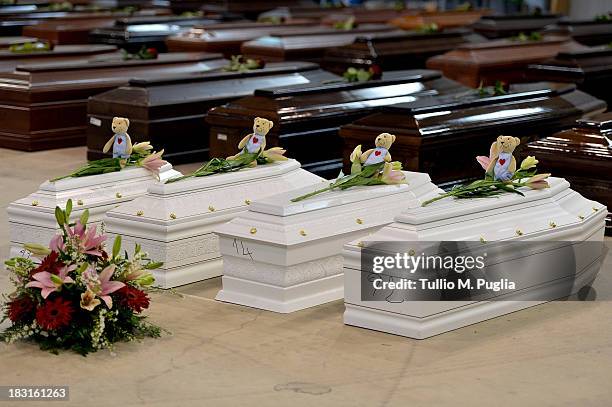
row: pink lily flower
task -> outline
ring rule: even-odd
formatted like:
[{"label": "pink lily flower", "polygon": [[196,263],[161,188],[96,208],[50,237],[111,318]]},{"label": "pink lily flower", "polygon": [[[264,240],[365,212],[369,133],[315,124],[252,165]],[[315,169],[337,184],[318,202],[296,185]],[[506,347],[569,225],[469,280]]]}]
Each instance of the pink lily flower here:
[{"label": "pink lily flower", "polygon": [[59,252],[63,252],[65,247],[63,240],[63,236],[60,234],[56,234],[51,240],[49,244],[49,247],[51,251]]},{"label": "pink lily flower", "polygon": [[484,156],[477,156],[476,159],[485,171],[487,170],[489,166],[491,161],[490,157]]},{"label": "pink lily flower", "polygon": [[545,180],[552,174],[548,173],[545,173],[541,174],[537,174],[532,177],[528,179],[525,185],[532,189],[537,189],[535,190],[548,188],[549,186],[548,182]]},{"label": "pink lily flower", "polygon": [[154,173],[154,174],[158,174],[161,167],[169,163],[161,158],[165,150],[161,150],[160,152],[156,152],[149,155],[143,159],[140,163],[142,167]]},{"label": "pink lily flower", "polygon": [[122,282],[116,281],[110,281],[110,279],[113,275],[115,269],[115,265],[110,265],[101,272],[99,277],[100,281],[100,286],[101,290],[98,296],[105,302],[109,309],[112,308],[112,298],[108,295],[124,287],[126,285]]},{"label": "pink lily flower", "polygon": [[102,256],[102,252],[100,248],[101,244],[106,240],[106,236],[102,234],[96,237],[97,227],[94,225],[87,228],[81,224],[80,219],[73,228],[67,228],[67,232],[70,238],[76,238],[78,246],[79,253],[92,255],[100,257]]},{"label": "pink lily flower", "polygon": [[74,265],[64,267],[60,270],[58,275],[45,271],[34,274],[32,278],[36,281],[32,281],[26,284],[26,288],[40,288],[42,297],[45,299],[53,292],[60,291],[63,284],[74,283],[73,279],[67,275],[71,271],[72,271],[77,267]]},{"label": "pink lily flower", "polygon": [[388,162],[384,165],[382,174],[381,179],[385,184],[399,184],[406,183],[405,174],[401,171],[393,170],[393,164]]}]

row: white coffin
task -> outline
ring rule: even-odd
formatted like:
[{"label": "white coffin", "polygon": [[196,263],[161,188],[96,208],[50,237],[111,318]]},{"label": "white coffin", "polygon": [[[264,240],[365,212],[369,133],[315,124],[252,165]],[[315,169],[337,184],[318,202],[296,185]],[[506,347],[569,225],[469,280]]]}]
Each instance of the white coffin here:
[{"label": "white coffin", "polygon": [[[54,182],[47,181],[40,186],[39,190],[23,198],[13,202],[7,207],[11,250],[11,255],[15,255],[21,251],[24,243],[35,243],[46,245],[58,230],[54,213],[56,206],[64,208],[68,200],[72,198],[73,204],[71,219],[78,219],[85,209],[89,209],[89,224],[100,224],[106,212],[115,207],[145,194],[149,186],[158,183],[158,179],[149,171],[143,168],[135,167],[130,167],[118,172],[84,177],[68,178]],[[160,180],[182,175],[177,171],[172,169],[172,164],[167,164],[160,169]]]},{"label": "white coffin", "polygon": [[147,194],[108,212],[105,221],[107,233],[111,235],[120,234],[127,249],[138,242],[153,260],[165,262],[163,267],[153,271],[157,285],[163,288],[170,288],[222,275],[222,268],[217,236],[212,233],[215,228],[246,211],[251,201],[298,188],[305,185],[322,185],[325,180],[300,168],[299,161],[289,160],[245,169],[235,172],[182,180],[176,183],[152,185]]},{"label": "white coffin", "polygon": [[[567,181],[560,178],[550,178],[550,188],[543,190],[524,190],[525,197],[510,193],[494,198],[463,200],[447,198],[427,206],[408,209],[396,218],[394,222],[361,241],[348,243],[344,249],[345,300],[346,310],[344,316],[345,324],[421,339],[542,303],[541,294],[554,295],[561,284],[568,284],[567,292],[574,293],[593,281],[601,266],[605,252],[602,244],[590,245],[586,248],[584,242],[603,242],[606,210],[602,204],[587,199],[571,189]],[[441,241],[478,242],[485,248],[494,246],[496,242],[537,241],[555,247],[557,251],[533,253],[520,259],[502,248],[499,252],[510,261],[538,262],[544,264],[537,276],[521,274],[527,267],[507,267],[516,278],[532,278],[537,282],[527,288],[508,290],[494,301],[424,301],[412,300],[414,294],[409,294],[400,301],[363,301],[361,294],[362,273],[372,274],[361,269],[361,249],[370,242],[422,242],[424,246],[431,242]],[[548,260],[554,261],[560,251],[569,249],[576,258],[576,273],[571,279],[557,275]],[[601,249],[592,250],[594,246]]]},{"label": "white coffin", "polygon": [[223,257],[223,287],[216,299],[282,313],[288,313],[343,298],[342,249],[344,244],[356,238],[373,232],[392,221],[395,216],[407,208],[420,206],[421,202],[441,192],[431,181],[427,174],[410,172],[405,172],[409,184],[356,187],[341,191],[327,192],[293,204],[290,199],[317,189],[310,187],[270,197],[253,203],[247,212],[216,229]]}]

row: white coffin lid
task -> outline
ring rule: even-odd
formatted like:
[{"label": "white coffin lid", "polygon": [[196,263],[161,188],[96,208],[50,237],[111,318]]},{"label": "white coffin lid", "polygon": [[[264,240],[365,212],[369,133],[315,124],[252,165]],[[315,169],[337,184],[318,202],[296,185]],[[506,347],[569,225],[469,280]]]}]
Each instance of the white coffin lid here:
[{"label": "white coffin lid", "polygon": [[[471,199],[462,199],[446,198],[423,207],[414,207],[406,210],[396,217],[395,222],[362,240],[360,242],[393,241],[480,241],[488,242],[504,240],[525,240],[529,239],[552,240],[584,240],[598,221],[602,226],[607,212],[604,205],[587,199],[571,189],[569,183],[563,178],[549,177],[550,188],[539,190],[532,190],[526,187],[520,189],[526,196],[510,193],[506,193],[495,197]],[[357,242],[351,242],[345,249],[358,251]]]},{"label": "white coffin lid", "polygon": [[[401,209],[420,206],[422,201],[435,196],[442,191],[433,184],[426,173],[405,172],[408,184],[353,187],[344,191],[338,190],[329,191],[298,202],[290,202],[293,198],[324,187],[327,183],[302,188],[269,197],[253,202],[246,213],[219,227],[214,231],[220,235],[230,236],[279,245],[291,245],[304,243],[333,236],[381,226],[390,222],[390,213],[397,213]],[[257,229],[256,233],[251,233],[252,228]]]},{"label": "white coffin lid", "polygon": [[[153,229],[156,225],[164,227],[177,227],[181,224],[189,224],[197,221],[199,226],[210,223],[218,223],[220,218],[238,210],[242,211],[247,207],[246,200],[251,200],[258,196],[266,196],[278,192],[299,187],[300,185],[323,184],[323,179],[302,169],[300,163],[291,159],[232,172],[201,177],[196,177],[169,184],[156,184],[149,187],[147,194],[107,212],[109,232],[113,227],[113,223],[129,220],[149,225]],[[268,193],[262,193],[262,188],[266,188]],[[289,177],[283,182],[279,181],[284,177]],[[170,214],[176,215],[175,219],[170,218]],[[136,215],[142,210],[142,216]]]},{"label": "white coffin lid", "polygon": [[[148,170],[138,167],[129,167],[117,172],[83,177],[67,178],[53,182],[49,181],[44,182],[37,191],[10,204],[8,209],[27,206],[29,211],[36,212],[54,212],[56,206],[65,207],[67,201],[72,198],[75,212],[87,209],[91,209],[116,204],[133,199],[143,194],[150,184],[157,182],[156,177]],[[171,164],[166,164],[160,171],[160,178],[165,179],[181,174],[173,169]],[[80,206],[77,201],[83,202]]]}]

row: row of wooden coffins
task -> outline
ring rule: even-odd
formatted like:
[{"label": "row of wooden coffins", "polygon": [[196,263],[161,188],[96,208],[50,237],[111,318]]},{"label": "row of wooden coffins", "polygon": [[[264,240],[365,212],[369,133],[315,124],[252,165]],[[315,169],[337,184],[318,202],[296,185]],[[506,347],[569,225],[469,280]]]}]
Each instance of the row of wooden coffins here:
[{"label": "row of wooden coffins", "polygon": [[[439,157],[439,168],[482,166],[480,180],[443,192],[426,172],[402,170],[396,160],[402,149],[400,128],[397,135],[383,132],[374,139],[378,129],[346,156],[351,162],[350,175],[328,181],[301,168],[299,161],[284,158],[285,151],[269,147],[264,141],[279,123],[256,117],[250,130],[245,128],[236,156],[210,161],[192,174],[179,174],[146,144],[134,144],[127,153],[120,147],[131,123],[125,118],[113,119],[113,153],[124,166],[97,176],[80,170],[42,184],[38,191],[9,205],[8,210],[12,251],[35,250],[34,244],[46,245],[56,230],[55,207],[71,206],[74,220],[87,213],[90,227],[103,222],[108,236],[121,235],[124,248],[129,251],[137,245],[162,266],[154,271],[158,286],[168,288],[222,275],[222,288],[216,299],[285,314],[343,298],[346,304],[345,323],[420,339],[541,303],[573,295],[593,282],[604,260],[605,205],[576,192],[567,180],[580,179],[585,173],[555,162],[564,161],[568,146],[577,151],[572,160],[604,159],[610,148],[602,142],[609,127],[609,114],[578,122],[576,128],[526,146],[534,155],[521,160],[517,148],[525,142],[520,137],[492,135],[505,128],[491,124],[470,132],[482,142],[471,142],[472,149],[455,148],[450,157]],[[470,266],[429,268],[421,266],[418,273],[405,275],[383,258],[426,256],[449,259],[481,258],[482,266]],[[418,279],[444,285],[411,291],[391,282],[409,285]],[[465,279],[488,288],[472,290],[469,284],[459,291],[449,285]],[[462,118],[466,124],[495,114],[483,112]],[[526,109],[547,110],[533,101],[525,107],[513,107],[528,116]],[[422,111],[421,117],[444,115],[444,111]],[[77,221],[74,238],[86,238]],[[509,111],[498,110],[497,118],[506,118]],[[106,164],[90,162],[90,169],[99,167]],[[51,244],[61,251],[61,241]]]},{"label": "row of wooden coffins", "polygon": [[[424,59],[432,53],[441,52],[452,42],[464,41],[463,33],[458,29],[435,38],[413,33],[387,33],[380,37],[361,37],[352,45],[329,50],[323,60],[322,65],[338,74],[346,67],[360,68],[372,80],[352,82],[304,62],[263,63],[254,60],[255,67],[228,69],[231,63],[219,54],[178,52],[156,55],[155,59],[133,59],[107,45],[58,46],[48,51],[16,53],[6,50],[0,52],[0,84],[1,113],[7,118],[0,129],[1,147],[36,150],[83,144],[87,127],[94,133],[98,119],[107,118],[129,106],[140,106],[137,114],[143,137],[158,137],[158,142],[180,161],[204,159],[209,148],[222,148],[225,132],[220,136],[210,133],[206,120],[208,109],[230,103],[217,111],[232,109],[231,102],[251,104],[250,113],[271,118],[288,113],[288,107],[318,109],[317,104],[342,105],[343,113],[332,114],[321,111],[312,114],[327,118],[307,129],[333,135],[338,127],[382,107],[407,101],[416,93],[427,95],[469,92],[456,83],[443,79],[435,80],[433,72],[424,76],[425,88],[406,85],[415,81],[412,74],[392,69],[422,67]],[[606,91],[610,76],[610,48],[581,46],[564,36],[535,41],[500,40],[483,43],[466,43],[447,53],[429,59],[427,65],[468,86],[495,85],[500,82],[557,81],[577,84],[580,89],[606,101],[610,100]],[[100,143],[90,136],[90,158],[99,154]],[[384,70],[380,80],[370,68],[379,64],[392,70]],[[169,140],[172,133],[182,133],[182,141]],[[87,121],[87,100],[91,96],[89,115],[95,117]],[[332,135],[329,144],[337,146],[338,138]],[[333,147],[335,159],[339,158],[339,149]],[[300,140],[305,134],[301,133],[291,139]],[[216,85],[224,91],[211,91]]]}]

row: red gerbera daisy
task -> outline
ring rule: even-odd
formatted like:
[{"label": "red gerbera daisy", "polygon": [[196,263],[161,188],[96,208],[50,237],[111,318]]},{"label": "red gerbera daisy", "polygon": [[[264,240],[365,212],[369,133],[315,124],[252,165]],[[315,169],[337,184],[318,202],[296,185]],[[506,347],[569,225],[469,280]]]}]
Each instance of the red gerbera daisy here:
[{"label": "red gerbera daisy", "polygon": [[139,313],[148,308],[150,303],[149,298],[146,293],[138,289],[128,285],[126,285],[117,291],[119,297],[119,301],[120,305],[126,306],[135,312]]},{"label": "red gerbera daisy", "polygon": [[55,299],[46,301],[43,305],[38,308],[36,312],[36,320],[39,326],[40,326],[46,330],[54,330],[68,325],[72,319],[73,308],[69,301],[57,296]]},{"label": "red gerbera daisy", "polygon": [[31,321],[33,318],[33,312],[35,305],[31,298],[27,296],[21,296],[12,301],[8,303],[8,317],[12,322]]},{"label": "red gerbera daisy", "polygon": [[30,276],[40,272],[46,271],[52,274],[59,274],[60,268],[64,267],[64,263],[58,260],[59,254],[53,251],[43,259],[39,266],[34,269],[30,271]]}]

